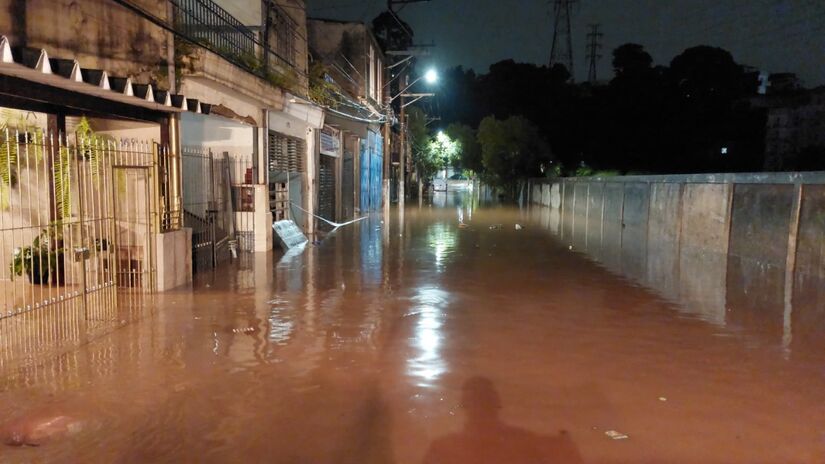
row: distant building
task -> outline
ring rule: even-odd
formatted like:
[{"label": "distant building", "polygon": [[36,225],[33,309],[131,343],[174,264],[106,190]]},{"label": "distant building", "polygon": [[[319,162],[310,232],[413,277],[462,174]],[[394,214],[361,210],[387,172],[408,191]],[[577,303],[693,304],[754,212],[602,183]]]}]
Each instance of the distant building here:
[{"label": "distant building", "polygon": [[804,170],[825,168],[825,159],[816,159],[825,154],[825,86],[810,90],[802,90],[791,81],[786,80],[776,81],[772,80],[772,88],[775,81],[781,86],[768,94],[761,102],[767,110],[767,119],[764,169],[773,171],[805,169]]},{"label": "distant building", "polygon": [[802,83],[796,74],[792,73],[776,73],[768,75],[767,95],[783,95],[798,92],[803,90]]}]

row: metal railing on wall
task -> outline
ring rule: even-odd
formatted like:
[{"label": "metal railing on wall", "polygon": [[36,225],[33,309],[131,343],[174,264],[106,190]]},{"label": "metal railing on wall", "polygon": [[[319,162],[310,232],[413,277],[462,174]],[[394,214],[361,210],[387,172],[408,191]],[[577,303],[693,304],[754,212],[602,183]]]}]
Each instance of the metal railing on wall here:
[{"label": "metal railing on wall", "polygon": [[[306,69],[299,69],[298,54],[295,49],[299,38],[297,24],[273,2],[266,2],[268,25],[264,25],[264,31],[274,28],[269,35],[275,40],[274,48],[269,44],[270,38],[260,36],[258,32],[245,25],[220,6],[211,0],[169,0],[175,13],[173,26],[176,32],[187,39],[217,54],[243,69],[271,81],[276,81],[282,85],[288,85],[290,78],[305,79]],[[290,76],[290,70],[295,70],[296,76]]]}]

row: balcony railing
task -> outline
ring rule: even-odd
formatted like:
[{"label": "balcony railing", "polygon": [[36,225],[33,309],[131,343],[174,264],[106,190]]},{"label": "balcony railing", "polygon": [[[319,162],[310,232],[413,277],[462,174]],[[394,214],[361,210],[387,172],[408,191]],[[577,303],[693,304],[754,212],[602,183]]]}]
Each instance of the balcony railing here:
[{"label": "balcony railing", "polygon": [[[212,0],[170,0],[174,10],[174,27],[176,32],[190,41],[198,44],[240,67],[279,86],[295,91],[296,84],[306,79],[306,70],[298,68],[294,37],[296,33],[294,23],[283,20],[274,22],[276,43],[274,48],[261,38],[258,33],[242,23]],[[289,37],[288,48],[282,42],[281,37]],[[281,19],[285,16],[279,11]]]}]

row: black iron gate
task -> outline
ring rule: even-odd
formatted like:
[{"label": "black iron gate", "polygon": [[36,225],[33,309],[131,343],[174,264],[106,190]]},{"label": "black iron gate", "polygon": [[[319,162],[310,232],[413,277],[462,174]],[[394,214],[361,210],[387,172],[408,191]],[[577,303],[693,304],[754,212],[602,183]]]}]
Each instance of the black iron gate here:
[{"label": "black iron gate", "polygon": [[[322,217],[331,221],[335,221],[335,158],[320,154],[318,190],[318,214]],[[319,225],[323,228],[329,225],[323,222]]]},{"label": "black iron gate", "polygon": [[354,160],[353,153],[348,150],[344,152],[344,156],[342,162],[342,197],[341,199],[343,219],[348,220],[354,218]]},{"label": "black iron gate", "polygon": [[194,272],[210,269],[227,260],[235,248],[235,214],[233,209],[231,161],[228,152],[218,155],[203,147],[183,147],[182,155],[183,165],[183,192],[184,226],[192,229],[192,259]]}]

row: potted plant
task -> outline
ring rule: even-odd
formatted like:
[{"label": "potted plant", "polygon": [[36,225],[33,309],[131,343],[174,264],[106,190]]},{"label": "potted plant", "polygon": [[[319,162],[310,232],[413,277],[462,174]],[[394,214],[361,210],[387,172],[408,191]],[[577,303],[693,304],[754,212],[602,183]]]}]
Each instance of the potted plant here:
[{"label": "potted plant", "polygon": [[30,246],[15,249],[10,267],[12,276],[22,276],[24,272],[32,284],[39,285],[51,282],[58,285],[65,283],[64,259],[64,252],[61,239],[56,234],[48,229],[44,229],[39,236],[35,238]]}]

